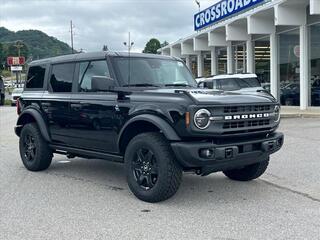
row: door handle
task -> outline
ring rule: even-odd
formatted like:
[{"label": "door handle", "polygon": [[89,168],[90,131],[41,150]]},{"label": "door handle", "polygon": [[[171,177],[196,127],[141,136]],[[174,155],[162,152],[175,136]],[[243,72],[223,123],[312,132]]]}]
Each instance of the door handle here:
[{"label": "door handle", "polygon": [[41,103],[41,106],[44,107],[50,107],[52,105],[49,103]]}]

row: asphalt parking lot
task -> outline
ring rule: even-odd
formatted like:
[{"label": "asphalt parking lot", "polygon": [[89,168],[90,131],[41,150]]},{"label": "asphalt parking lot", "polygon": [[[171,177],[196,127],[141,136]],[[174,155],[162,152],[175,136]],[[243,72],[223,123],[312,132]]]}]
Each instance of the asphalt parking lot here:
[{"label": "asphalt parking lot", "polygon": [[18,150],[18,139],[12,131],[17,117],[14,107],[0,107],[0,239],[152,239],[320,239],[320,119],[283,119],[280,130],[285,133],[285,144],[282,150],[273,156],[268,171],[261,179],[247,183],[236,182],[229,180],[221,174],[213,174],[207,177],[185,174],[181,188],[172,199],[158,204],[150,204],[137,200],[130,192],[127,186],[121,165],[99,160],[86,160],[77,158],[70,161],[64,156],[56,155],[50,169],[37,173],[28,172],[21,163]]}]

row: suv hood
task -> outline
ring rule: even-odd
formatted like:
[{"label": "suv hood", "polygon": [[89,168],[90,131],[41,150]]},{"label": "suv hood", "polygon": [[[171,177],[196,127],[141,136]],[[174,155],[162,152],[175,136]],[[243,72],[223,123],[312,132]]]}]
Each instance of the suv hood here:
[{"label": "suv hood", "polygon": [[162,89],[151,89],[145,90],[145,92],[160,93],[166,93],[170,94],[174,93],[179,95],[184,94],[188,96],[195,104],[203,105],[208,104],[212,105],[213,104],[218,104],[216,105],[225,104],[244,104],[267,103],[275,103],[276,99],[271,95],[265,92],[233,92],[221,91],[206,89],[197,89],[199,88],[191,89],[177,89],[166,88]]}]

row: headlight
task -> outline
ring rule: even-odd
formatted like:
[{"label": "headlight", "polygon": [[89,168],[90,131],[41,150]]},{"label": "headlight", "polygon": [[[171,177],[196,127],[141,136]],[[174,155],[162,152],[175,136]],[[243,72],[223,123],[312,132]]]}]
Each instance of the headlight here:
[{"label": "headlight", "polygon": [[210,124],[210,118],[211,114],[209,110],[205,109],[201,109],[197,111],[194,116],[194,123],[196,126],[197,127],[202,130],[208,128],[208,127]]},{"label": "headlight", "polygon": [[275,118],[275,122],[279,122],[280,120],[280,106],[278,105],[276,105],[274,109]]}]

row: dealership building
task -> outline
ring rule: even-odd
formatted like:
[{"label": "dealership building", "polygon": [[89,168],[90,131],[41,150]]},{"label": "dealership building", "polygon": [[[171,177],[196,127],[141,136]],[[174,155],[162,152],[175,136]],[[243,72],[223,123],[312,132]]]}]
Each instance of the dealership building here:
[{"label": "dealership building", "polygon": [[320,0],[223,0],[206,9],[200,11],[194,15],[194,33],[188,37],[182,38],[160,49],[162,54],[182,58],[196,77],[224,74],[239,73],[256,73],[263,86],[268,89],[283,105],[294,106],[299,106],[301,110],[320,106]]}]

